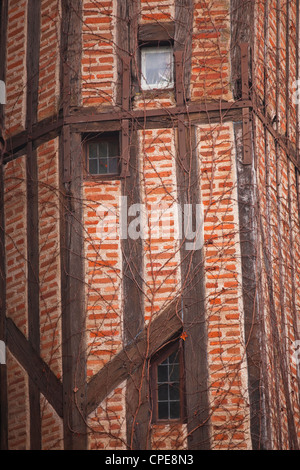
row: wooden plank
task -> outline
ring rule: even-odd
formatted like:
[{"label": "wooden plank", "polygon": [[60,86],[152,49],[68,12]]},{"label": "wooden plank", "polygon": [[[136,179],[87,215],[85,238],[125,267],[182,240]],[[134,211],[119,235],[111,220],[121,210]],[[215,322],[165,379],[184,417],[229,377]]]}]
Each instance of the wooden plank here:
[{"label": "wooden plank", "polygon": [[257,232],[255,222],[255,205],[253,189],[254,185],[252,167],[243,165],[243,129],[241,123],[235,123],[234,128],[236,157],[237,161],[237,184],[239,208],[239,225],[242,273],[242,286],[245,332],[245,338],[247,359],[248,379],[248,389],[250,404],[250,426],[252,437],[252,444],[254,449],[263,449],[267,445],[265,441],[266,435],[258,431],[263,426],[261,410],[261,386],[263,362],[259,338],[261,334],[260,330],[259,315],[256,301],[257,287],[256,268]]},{"label": "wooden plank", "polygon": [[12,320],[8,317],[7,322],[7,346],[12,354],[26,371],[30,378],[54,409],[61,418],[63,416],[62,395],[62,385],[59,379],[54,374],[49,367],[36,352],[29,341],[25,337],[16,326]]},{"label": "wooden plank", "polygon": [[83,387],[80,393],[76,392],[86,382],[85,323],[84,284],[83,218],[81,186],[83,176],[81,134],[71,133],[66,120],[72,106],[79,106],[81,101],[81,64],[82,4],[81,0],[68,0],[62,3],[61,52],[61,98],[64,129],[60,143],[60,183],[62,195],[61,208],[61,281],[62,303],[62,343],[63,365],[63,404],[64,446],[65,450],[85,450],[87,446],[87,431],[85,417],[85,395]]},{"label": "wooden plank", "polygon": [[138,27],[138,40],[141,45],[153,42],[162,41],[168,41],[173,42],[174,38],[175,28],[174,22],[166,22],[160,23],[156,23],[144,24],[140,24]]},{"label": "wooden plank", "polygon": [[[234,100],[241,100],[242,90],[241,63],[241,54],[240,43],[248,43],[250,46],[250,50],[253,51],[254,40],[253,36],[254,34],[254,30],[252,26],[254,23],[254,2],[246,2],[243,0],[231,0],[230,4],[231,8],[231,46],[230,50],[231,58],[231,77],[233,88]],[[250,74],[249,79],[252,84],[254,81],[254,77],[252,77],[252,69],[250,69]]]},{"label": "wooden plank", "polygon": [[[123,310],[124,342],[125,346],[132,342],[143,329],[144,325],[143,282],[143,243],[141,239],[132,240],[129,236],[121,240],[121,246],[123,258],[122,274],[123,284]],[[148,448],[149,444],[148,434],[150,417],[150,413],[148,396],[147,369],[143,367],[129,375],[126,386],[126,417],[127,445],[129,449],[140,450]],[[138,3],[123,1],[118,1],[118,46],[122,51],[120,68],[123,74],[119,74],[119,90],[118,94],[121,98],[122,110],[131,112],[131,56],[135,55],[134,42],[130,38],[137,31]],[[138,137],[136,125],[129,126],[129,119],[122,119],[121,129],[122,167],[122,196],[126,198],[127,206],[140,203],[140,177],[138,143]]]},{"label": "wooden plank", "polygon": [[[205,279],[202,247],[196,247],[192,250],[186,250],[186,244],[187,240],[183,239],[181,244],[182,298],[183,329],[187,336],[184,343],[186,408],[188,437],[188,449],[193,450],[202,450],[209,449],[210,444],[208,424],[209,420],[208,381],[207,336],[205,317],[205,306],[204,302],[205,296],[204,279]],[[192,220],[196,221],[196,205],[200,203],[200,182],[198,178],[199,172],[196,154],[194,150],[196,146],[196,130],[193,125],[178,135],[177,183],[179,203],[183,209],[184,204],[189,204],[192,209],[190,216]],[[185,152],[181,157],[180,152]]]},{"label": "wooden plank", "polygon": [[[206,329],[204,296],[204,277],[202,247],[191,250],[186,250],[186,240],[182,239],[180,248],[182,279],[182,305],[183,329],[187,336],[184,345],[185,383],[185,394],[187,429],[188,433],[187,441],[188,449],[199,450],[209,449],[210,444],[209,440],[208,419],[209,414],[208,387],[207,333]],[[178,116],[177,147],[178,151],[176,172],[179,203],[182,209],[186,203],[193,208],[189,216],[196,221],[196,205],[200,203],[200,182],[198,178],[199,171],[197,161],[197,156],[194,150],[196,146],[196,130],[183,113]],[[177,106],[184,104],[189,93],[191,59],[191,42],[193,18],[193,2],[186,0],[178,0],[175,4],[175,22],[176,26],[175,39],[176,94]]]},{"label": "wooden plank", "polygon": [[[40,354],[40,332],[39,297],[40,288],[39,287],[39,224],[38,201],[37,166],[37,156],[36,151],[33,151],[31,142],[27,146],[26,166],[27,194],[27,288],[28,324],[28,335],[30,343],[37,354]],[[40,393],[35,383],[29,378],[30,425],[30,435],[31,437],[30,450],[39,450],[41,447],[41,431],[40,408]]]},{"label": "wooden plank", "polygon": [[[123,266],[123,313],[124,335],[125,346],[131,343],[138,334],[143,330],[144,324],[144,304],[143,281],[143,257],[144,251],[142,239],[132,240],[129,235],[127,238],[122,240]],[[149,401],[147,398],[147,367],[128,377],[126,393],[127,437],[127,443],[130,449],[138,450],[147,449],[149,445],[148,434],[150,416]],[[127,178],[122,181],[122,195],[127,198],[127,206],[141,203],[140,194],[140,167],[139,158],[138,135],[136,130],[132,130],[130,140],[130,166]],[[132,221],[128,216],[128,225]]]},{"label": "wooden plank", "polygon": [[[6,277],[5,254],[5,228],[4,205],[4,185],[3,170],[4,168],[2,164],[4,155],[4,149],[5,143],[2,135],[4,120],[4,105],[0,105],[0,191],[0,340],[6,342]],[[1,364],[0,367],[0,450],[8,450],[8,427],[7,384],[7,368],[6,364]],[[6,72],[6,40],[7,26],[8,4],[8,0],[4,0],[0,2],[0,62],[2,66],[0,69],[0,79],[5,82]]]},{"label": "wooden plank", "polygon": [[[262,347],[259,341],[259,337],[263,338],[263,333],[260,328],[256,294],[256,290],[259,282],[256,276],[256,259],[257,229],[255,225],[254,202],[252,166],[243,164],[244,160],[252,162],[252,147],[245,157],[245,137],[247,140],[248,124],[244,122],[249,118],[247,111],[243,123],[235,123],[234,128],[237,171],[237,181],[240,234],[242,273],[242,286],[245,336],[247,360],[248,384],[250,407],[250,430],[253,449],[266,449],[269,432],[269,424],[263,419],[261,410],[268,405],[267,395],[268,391],[265,386],[265,397],[261,394],[264,378],[263,373],[265,365],[262,356]],[[254,2],[245,2],[241,0],[232,0],[231,14],[232,18],[231,29],[232,42],[231,55],[232,78],[235,99],[245,98],[249,87],[248,83],[254,83],[253,69],[246,64],[246,60],[242,60],[242,56],[246,51],[245,43],[249,45],[249,51],[253,52],[254,45],[253,28],[250,26],[254,24]],[[258,118],[265,119],[261,111]],[[257,114],[257,107],[253,110]],[[254,100],[256,95],[251,94]]]},{"label": "wooden plank", "polygon": [[[243,120],[243,164],[247,165],[252,164],[252,142],[251,127],[250,112],[249,108],[243,108],[242,112]],[[241,56],[241,81],[242,95],[242,99],[246,100],[249,99],[249,73],[250,69],[249,64],[249,55],[248,51],[249,47],[249,43],[240,42]]]},{"label": "wooden plank", "polygon": [[149,325],[145,326],[138,336],[130,343],[108,363],[93,377],[87,385],[87,414],[91,413],[106,397],[110,393],[121,383],[129,377],[141,367],[144,363],[145,359],[150,359],[153,354],[157,351],[174,336],[179,333],[182,327],[182,323],[177,302],[179,301],[174,301],[162,311],[157,316]]},{"label": "wooden plank", "polygon": [[230,102],[192,103],[185,106],[181,106],[143,110],[132,110],[129,112],[122,112],[117,108],[109,112],[101,113],[90,110],[86,115],[86,109],[78,107],[77,112],[68,116],[63,120],[56,115],[50,118],[45,119],[37,123],[32,125],[32,132],[24,131],[14,136],[7,141],[7,147],[5,155],[5,161],[12,159],[13,153],[26,146],[27,142],[46,139],[52,139],[60,133],[63,123],[71,125],[74,131],[86,132],[103,129],[108,131],[115,130],[120,128],[120,121],[124,119],[132,119],[137,122],[143,127],[147,126],[151,119],[164,120],[164,125],[173,126],[175,120],[179,114],[183,114],[194,120],[201,120],[205,119],[205,122],[210,122],[211,116],[206,116],[211,113],[215,121],[230,119],[236,120],[240,118],[239,110],[246,107],[251,108],[252,104],[250,100],[240,100],[236,102]]},{"label": "wooden plank", "polygon": [[222,114],[235,109],[241,109],[245,107],[252,108],[252,104],[251,100],[241,100],[234,102],[220,101],[204,102],[206,103],[199,102],[195,102],[182,106],[175,106],[143,110],[132,110],[128,112],[121,112],[117,110],[106,113],[91,113],[87,115],[84,113],[79,112],[70,116],[65,119],[65,124],[73,124],[93,122],[99,122],[120,120],[124,119],[145,120],[152,117],[175,117],[180,114],[201,113],[218,112],[221,120]]},{"label": "wooden plank", "polygon": [[[5,229],[4,206],[4,189],[3,166],[1,163],[0,168],[0,341],[3,341],[6,345],[6,281],[5,248]],[[0,364],[0,450],[8,450],[8,406],[7,399],[8,401],[7,392],[7,368],[6,364]],[[0,161],[2,156],[2,147],[0,143]]]},{"label": "wooden plank", "polygon": [[68,145],[70,149],[71,175],[68,191],[64,189],[65,195],[61,211],[61,250],[62,258],[61,262],[62,294],[62,336],[63,358],[63,393],[65,449],[84,450],[87,445],[87,434],[85,420],[85,402],[84,387],[79,394],[76,390],[83,386],[86,380],[85,331],[84,277],[83,228],[82,200],[81,191],[82,176],[81,153],[81,134],[72,134]]},{"label": "wooden plank", "polygon": [[[176,90],[179,83],[182,82],[183,96],[182,102],[186,103],[190,98],[191,69],[192,53],[192,41],[194,14],[194,0],[175,0],[175,23],[174,46],[175,53],[179,51],[182,53],[181,61],[182,67],[181,77],[176,76]],[[181,104],[177,99],[177,105]]]},{"label": "wooden plank", "polygon": [[[33,151],[32,144],[30,141],[27,145],[26,167],[27,195],[27,295],[28,315],[28,335],[30,343],[37,354],[40,354],[40,326],[39,303],[39,230],[38,197],[37,156],[36,151]],[[28,10],[27,21],[27,55],[26,59],[27,79],[26,122],[27,132],[31,133],[33,124],[37,121],[38,97],[39,67],[40,31],[40,2],[37,0],[29,0],[27,6]],[[30,450],[41,450],[41,424],[40,401],[40,392],[35,382],[33,382],[29,375],[29,397],[30,419]]]}]

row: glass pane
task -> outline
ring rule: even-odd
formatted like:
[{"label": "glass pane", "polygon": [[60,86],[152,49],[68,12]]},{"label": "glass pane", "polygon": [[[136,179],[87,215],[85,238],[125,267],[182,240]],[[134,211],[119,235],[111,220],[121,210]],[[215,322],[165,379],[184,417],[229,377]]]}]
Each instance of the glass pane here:
[{"label": "glass pane", "polygon": [[160,401],[164,400],[168,400],[168,384],[161,384],[163,385],[159,385],[158,390],[158,400]]},{"label": "glass pane", "polygon": [[170,402],[170,419],[179,419],[180,417],[180,403],[178,402]]},{"label": "glass pane", "polygon": [[178,400],[179,402],[180,397],[179,388],[179,384],[170,384],[169,389],[170,396],[170,400]]},{"label": "glass pane", "polygon": [[158,418],[161,419],[167,419],[169,418],[168,407],[168,402],[162,402],[158,403]]},{"label": "glass pane", "polygon": [[164,365],[159,365],[158,368],[158,382],[167,382],[168,380],[168,366]]},{"label": "glass pane", "polygon": [[158,48],[157,52],[152,52],[145,50],[145,60],[143,73],[146,81],[148,85],[159,86],[168,86],[168,84],[172,82],[171,71],[171,51],[161,51],[160,52]]},{"label": "glass pane", "polygon": [[169,379],[172,383],[173,382],[179,381],[179,365],[171,365],[173,366],[169,366]]},{"label": "glass pane", "polygon": [[116,139],[109,142],[108,145],[108,152],[110,157],[115,157],[119,156],[119,148],[118,137],[116,137]]},{"label": "glass pane", "polygon": [[98,163],[97,159],[90,159],[89,162],[89,173],[92,174],[97,174],[98,172],[97,165],[97,161]]},{"label": "glass pane", "polygon": [[96,143],[90,143],[89,146],[89,159],[97,158],[97,152],[98,144]]},{"label": "glass pane", "polygon": [[118,158],[109,158],[108,162],[109,164],[109,173],[115,174],[118,173]]},{"label": "glass pane", "polygon": [[98,145],[99,157],[101,157],[103,158],[108,156],[108,143],[104,141],[103,142],[99,142]]},{"label": "glass pane", "polygon": [[176,351],[170,355],[169,358],[169,363],[172,364],[178,364],[179,362],[179,356],[178,351]]},{"label": "glass pane", "polygon": [[99,161],[99,171],[98,169],[99,174],[107,174],[108,171],[107,158],[100,158]]}]

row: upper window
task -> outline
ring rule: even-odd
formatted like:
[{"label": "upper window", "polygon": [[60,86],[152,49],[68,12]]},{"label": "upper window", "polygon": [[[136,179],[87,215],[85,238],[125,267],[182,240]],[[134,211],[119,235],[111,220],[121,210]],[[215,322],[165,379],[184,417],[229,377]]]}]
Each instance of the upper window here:
[{"label": "upper window", "polygon": [[87,140],[86,145],[86,153],[88,173],[93,176],[110,176],[119,175],[120,171],[120,159],[119,138],[119,134],[111,133],[113,134],[104,134],[99,137]]},{"label": "upper window", "polygon": [[182,421],[184,418],[184,397],[183,374],[183,352],[177,341],[175,344],[168,348],[153,361],[151,370],[152,392],[153,416],[154,421]]},{"label": "upper window", "polygon": [[173,48],[168,46],[162,47],[141,47],[141,86],[143,90],[171,88],[174,86],[173,71]]}]

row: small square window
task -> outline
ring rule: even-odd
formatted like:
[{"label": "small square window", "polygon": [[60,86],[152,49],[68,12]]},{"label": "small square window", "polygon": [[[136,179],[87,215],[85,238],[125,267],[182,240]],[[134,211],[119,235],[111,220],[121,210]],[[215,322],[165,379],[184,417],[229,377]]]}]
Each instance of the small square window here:
[{"label": "small square window", "polygon": [[117,133],[112,135],[107,135],[97,138],[89,139],[86,143],[87,169],[90,176],[108,176],[119,175],[120,171],[119,169],[120,163],[119,136]]},{"label": "small square window", "polygon": [[143,90],[172,88],[174,86],[173,73],[173,49],[170,47],[143,47],[141,50],[141,86]]}]

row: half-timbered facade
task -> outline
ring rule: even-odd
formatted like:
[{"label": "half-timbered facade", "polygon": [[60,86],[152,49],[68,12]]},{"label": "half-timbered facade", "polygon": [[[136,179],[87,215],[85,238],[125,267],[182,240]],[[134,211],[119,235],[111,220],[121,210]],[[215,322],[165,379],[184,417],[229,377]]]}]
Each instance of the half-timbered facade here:
[{"label": "half-timbered facade", "polygon": [[299,108],[298,101],[299,57],[299,0],[41,0],[1,0],[0,79],[7,92],[1,103],[0,238],[0,322],[1,358],[0,431],[2,449],[196,450],[201,449],[298,449],[300,441],[299,380],[298,356],[300,316],[300,265]]}]

